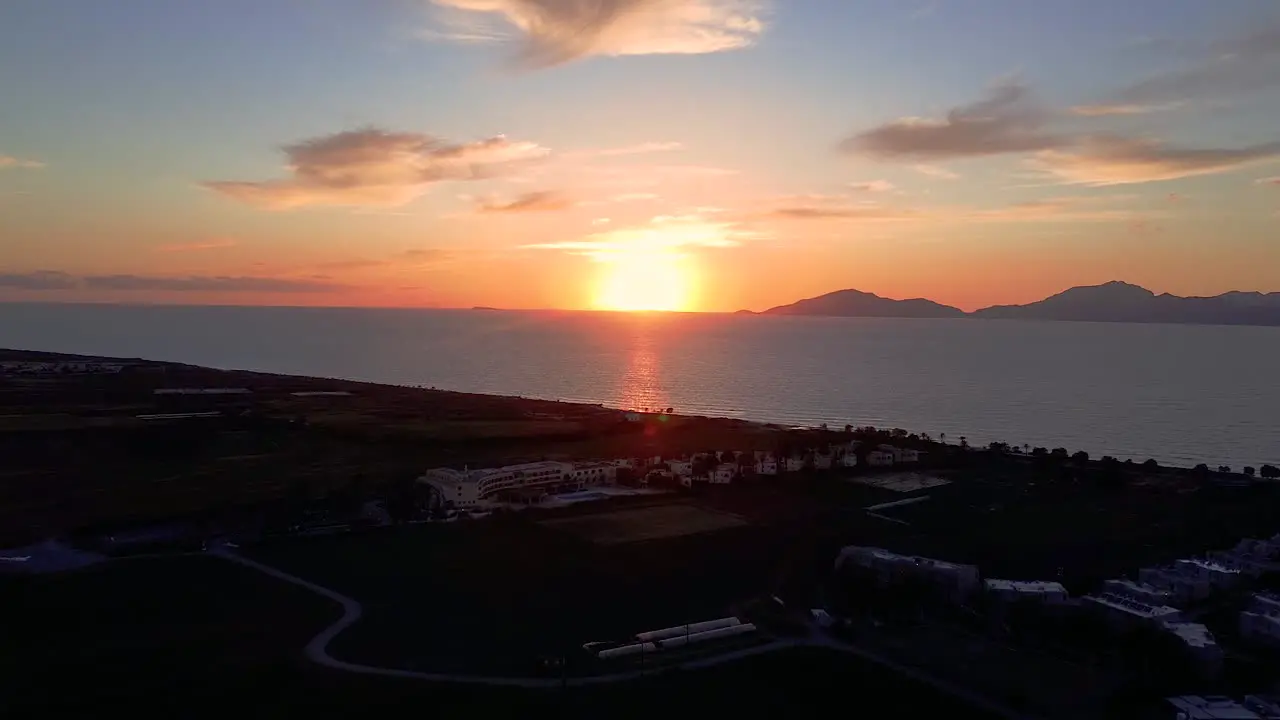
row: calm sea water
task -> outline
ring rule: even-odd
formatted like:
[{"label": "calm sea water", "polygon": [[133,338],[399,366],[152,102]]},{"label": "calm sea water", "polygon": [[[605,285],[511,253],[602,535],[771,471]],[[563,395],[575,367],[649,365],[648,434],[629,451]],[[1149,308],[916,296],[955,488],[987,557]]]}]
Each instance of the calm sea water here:
[{"label": "calm sea water", "polygon": [[862,319],[695,315],[634,316],[598,313],[0,304],[0,346],[175,361],[218,367],[436,387],[453,390],[593,402],[624,408],[675,407],[677,411],[801,425],[824,423],[898,427],[980,443],[998,440],[1189,465],[1199,462],[1237,466],[1280,461],[1280,328],[951,320]]}]

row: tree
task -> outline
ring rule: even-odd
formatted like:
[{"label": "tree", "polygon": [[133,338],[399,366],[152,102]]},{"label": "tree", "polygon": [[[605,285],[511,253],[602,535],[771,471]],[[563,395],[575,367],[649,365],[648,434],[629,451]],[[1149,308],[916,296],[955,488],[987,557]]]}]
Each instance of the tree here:
[{"label": "tree", "polygon": [[1066,459],[1069,455],[1068,451],[1065,448],[1059,447],[1055,448],[1049,453],[1051,457],[1058,459]]},{"label": "tree", "polygon": [[961,449],[967,450],[969,446],[968,447],[967,436],[960,436],[960,445]]},{"label": "tree", "polygon": [[1269,479],[1280,478],[1280,469],[1273,465],[1265,464],[1260,468],[1260,476]]},{"label": "tree", "polygon": [[1078,451],[1071,456],[1073,461],[1079,464],[1087,464],[1089,460],[1089,455],[1086,451],[1080,450],[1082,451]]},{"label": "tree", "polygon": [[940,442],[945,445],[946,443],[946,433],[941,433],[939,434]]},{"label": "tree", "polygon": [[1158,462],[1154,459],[1149,458],[1141,464],[1145,470],[1152,471],[1158,470],[1159,466]]},{"label": "tree", "polygon": [[1030,451],[1031,454],[1036,457],[1042,457],[1048,455],[1048,451],[1045,447],[1041,447],[1037,446]]},{"label": "tree", "polygon": [[1208,475],[1209,471],[1209,467],[1205,463],[1201,463],[1196,465],[1193,469],[1194,473],[1200,476],[1204,476]]},{"label": "tree", "polygon": [[1219,473],[1227,474],[1231,473],[1231,468],[1225,465],[1221,465],[1217,468]]},{"label": "tree", "polygon": [[853,430],[853,426],[850,424],[846,424],[844,427],[844,433],[847,434],[852,434]]},{"label": "tree", "polygon": [[1245,476],[1251,477],[1255,476],[1256,471],[1254,467],[1250,466],[1246,466],[1242,469]]}]

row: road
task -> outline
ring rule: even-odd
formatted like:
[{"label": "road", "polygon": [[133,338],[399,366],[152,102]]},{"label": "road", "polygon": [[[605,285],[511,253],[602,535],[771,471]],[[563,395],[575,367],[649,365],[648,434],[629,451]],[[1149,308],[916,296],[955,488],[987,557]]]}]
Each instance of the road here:
[{"label": "road", "polygon": [[[640,670],[585,677],[551,678],[506,677],[423,672],[353,663],[334,658],[327,648],[337,636],[362,618],[363,608],[359,602],[333,590],[232,552],[223,546],[209,550],[209,554],[248,567],[280,580],[300,586],[337,603],[342,607],[342,616],[311,639],[303,650],[309,660],[324,667],[352,673],[414,679],[436,682],[539,689],[601,685],[638,679],[656,672]],[[682,669],[698,669],[710,667],[805,644],[801,641],[778,640],[773,642],[692,661],[678,666]]]},{"label": "road", "polygon": [[[258,571],[280,580],[300,586],[337,603],[343,608],[342,616],[311,639],[305,647],[305,653],[309,660],[321,666],[352,673],[423,680],[437,682],[539,689],[601,685],[638,679],[653,673],[640,670],[586,677],[554,678],[505,677],[423,672],[353,663],[334,658],[327,649],[333,639],[362,618],[363,608],[358,601],[312,582],[237,554],[221,546],[209,550],[210,554]],[[1042,720],[1036,716],[1020,712],[955,684],[902,664],[871,650],[832,637],[812,625],[808,637],[773,642],[692,661],[679,665],[681,669],[691,670],[711,667],[770,652],[803,646],[822,647],[857,656],[861,659],[879,664],[1006,720]]]}]

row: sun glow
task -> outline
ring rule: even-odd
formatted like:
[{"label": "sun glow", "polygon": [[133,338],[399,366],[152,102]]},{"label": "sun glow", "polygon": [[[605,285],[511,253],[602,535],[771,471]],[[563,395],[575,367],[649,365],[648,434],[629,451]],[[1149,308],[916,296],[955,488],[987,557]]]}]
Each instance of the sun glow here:
[{"label": "sun glow", "polygon": [[682,311],[691,309],[693,280],[693,274],[688,256],[667,248],[649,249],[630,248],[609,253],[598,259],[601,269],[593,304],[596,309],[633,312],[652,311]]}]

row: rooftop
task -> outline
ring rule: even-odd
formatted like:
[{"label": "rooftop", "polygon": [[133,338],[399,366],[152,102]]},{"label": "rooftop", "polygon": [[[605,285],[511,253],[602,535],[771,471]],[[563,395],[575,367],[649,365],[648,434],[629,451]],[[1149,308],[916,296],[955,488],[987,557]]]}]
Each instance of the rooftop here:
[{"label": "rooftop", "polygon": [[997,579],[987,579],[984,583],[989,590],[1010,590],[1015,592],[1030,593],[1066,593],[1066,589],[1061,583],[1049,581],[1021,581]]},{"label": "rooftop", "polygon": [[1217,643],[1211,632],[1203,624],[1189,623],[1166,623],[1166,628],[1188,646],[1200,648],[1215,647]]},{"label": "rooftop", "polygon": [[1180,696],[1166,699],[1172,705],[1189,720],[1258,720],[1259,716],[1230,698],[1222,696]]},{"label": "rooftop", "polygon": [[1099,595],[1085,596],[1087,600],[1116,609],[1137,617],[1150,618],[1157,618],[1177,615],[1180,611],[1176,608],[1165,606],[1156,606],[1134,600],[1112,593],[1103,593]]}]

